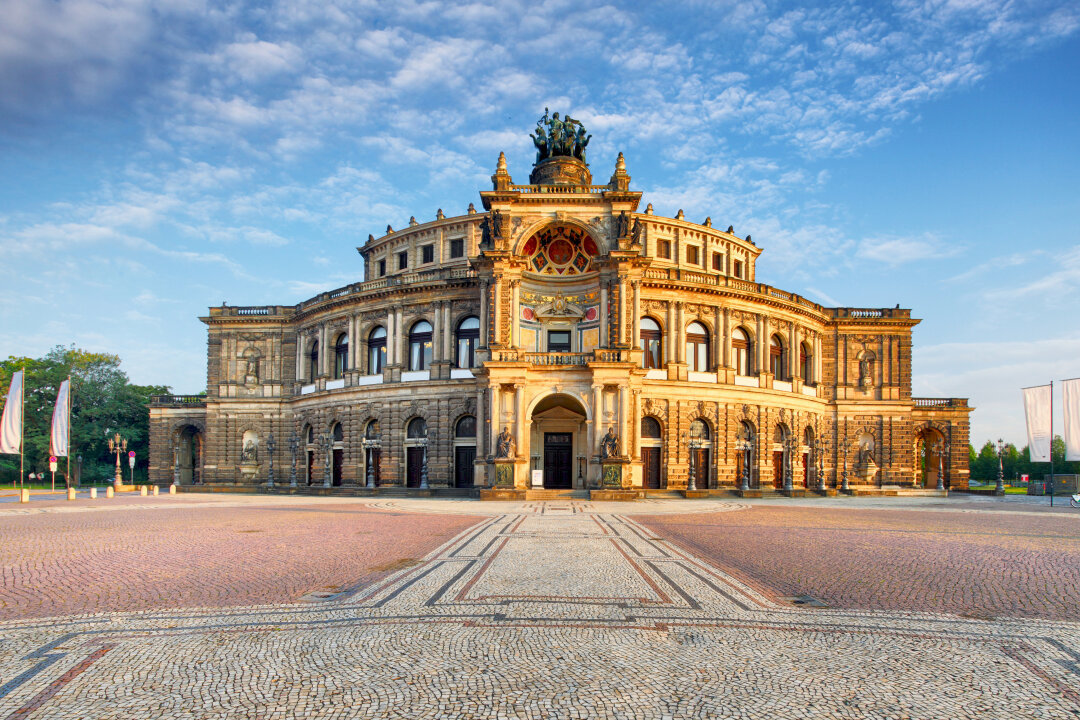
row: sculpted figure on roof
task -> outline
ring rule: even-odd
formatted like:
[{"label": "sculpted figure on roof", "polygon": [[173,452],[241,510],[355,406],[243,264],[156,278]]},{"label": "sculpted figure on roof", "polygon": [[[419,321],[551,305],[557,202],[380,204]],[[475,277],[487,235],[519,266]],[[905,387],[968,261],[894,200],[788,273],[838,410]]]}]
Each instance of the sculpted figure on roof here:
[{"label": "sculpted figure on roof", "polygon": [[587,135],[582,123],[566,114],[562,119],[557,111],[549,116],[548,108],[545,108],[545,113],[537,123],[535,132],[530,134],[537,151],[537,163],[552,157],[560,156],[576,158],[586,162],[586,147],[592,135]]}]

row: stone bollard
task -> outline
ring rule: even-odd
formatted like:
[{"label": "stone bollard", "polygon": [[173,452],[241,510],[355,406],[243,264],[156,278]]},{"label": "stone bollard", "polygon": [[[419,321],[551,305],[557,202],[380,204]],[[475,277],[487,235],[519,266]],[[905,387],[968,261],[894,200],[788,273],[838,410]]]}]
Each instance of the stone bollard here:
[{"label": "stone bollard", "polygon": [[140,486],[140,495],[144,497],[148,496],[148,490],[147,486],[143,485],[144,486]]},{"label": "stone bollard", "polygon": [[169,490],[169,494],[171,495],[175,495],[177,491],[177,486],[175,483],[170,485]]},{"label": "stone bollard", "polygon": [[106,487],[106,498],[113,498],[115,494],[114,488],[111,485]]},{"label": "stone bollard", "polygon": [[20,490],[20,498],[19,503],[28,503],[30,499],[30,493],[29,489],[24,488]]},{"label": "stone bollard", "polygon": [[159,495],[159,487],[155,485],[155,486],[152,487],[152,495],[156,497],[157,496]]},{"label": "stone bollard", "polygon": [[76,500],[76,488],[67,488],[67,500],[72,501]]},{"label": "stone bollard", "polygon": [[98,492],[96,487],[92,487],[91,489],[90,487],[90,498],[92,499],[96,499],[97,497]]}]

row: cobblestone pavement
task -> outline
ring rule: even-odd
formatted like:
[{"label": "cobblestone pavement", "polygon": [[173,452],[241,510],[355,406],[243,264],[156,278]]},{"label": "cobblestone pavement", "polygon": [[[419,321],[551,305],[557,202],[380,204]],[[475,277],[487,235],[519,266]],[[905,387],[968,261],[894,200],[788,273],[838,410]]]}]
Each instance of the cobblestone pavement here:
[{"label": "cobblestone pavement", "polygon": [[[1080,625],[1036,619],[975,620],[945,614],[815,608],[784,603],[642,525],[640,512],[665,513],[670,522],[684,518],[687,504],[662,502],[628,506],[581,503],[446,503],[397,501],[354,503],[387,512],[473,513],[467,528],[411,566],[309,602],[210,609],[172,609],[0,622],[0,718],[653,718],[1074,718],[1080,714]],[[709,521],[745,521],[768,507],[739,503],[709,502],[695,505]],[[288,502],[212,502],[217,510],[287,508]],[[1002,513],[977,511],[987,525],[999,523]],[[113,507],[110,516],[157,512]],[[61,514],[61,508],[40,508],[28,514]],[[356,515],[358,526],[374,520],[369,512]],[[12,522],[10,511],[3,510],[0,525]],[[338,508],[332,501],[304,507]]]},{"label": "cobblestone pavement", "polygon": [[[980,512],[963,503],[956,512],[761,506],[748,513],[707,515],[697,514],[638,517],[654,534],[661,535],[735,573],[771,595],[782,596],[811,595],[835,607],[944,612],[980,617],[995,616],[1036,617],[1061,620],[1080,619],[1080,513],[1050,515],[1027,512]],[[1024,506],[996,506],[1019,510]]]}]

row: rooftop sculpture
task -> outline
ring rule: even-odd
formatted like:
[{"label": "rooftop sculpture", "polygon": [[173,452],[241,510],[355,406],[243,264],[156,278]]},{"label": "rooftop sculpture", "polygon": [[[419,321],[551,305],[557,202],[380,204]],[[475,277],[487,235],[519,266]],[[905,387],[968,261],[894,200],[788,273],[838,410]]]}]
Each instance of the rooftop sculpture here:
[{"label": "rooftop sculpture", "polygon": [[576,158],[586,163],[586,148],[591,138],[586,132],[581,122],[567,115],[561,120],[558,111],[549,116],[549,110],[545,107],[545,114],[537,123],[535,134],[530,134],[537,149],[537,163],[552,157],[561,156]]}]

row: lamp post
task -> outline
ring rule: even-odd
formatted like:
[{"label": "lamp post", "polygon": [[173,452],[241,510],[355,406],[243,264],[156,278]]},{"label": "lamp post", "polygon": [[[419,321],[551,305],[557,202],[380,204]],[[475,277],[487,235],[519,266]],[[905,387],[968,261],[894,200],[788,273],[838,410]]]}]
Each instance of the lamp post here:
[{"label": "lamp post", "polygon": [[1004,442],[1000,437],[998,441],[998,453],[999,465],[997,478],[997,482],[995,490],[995,495],[1000,496],[1004,495],[1003,457]]},{"label": "lamp post", "polygon": [[173,450],[174,459],[173,476],[173,484],[178,486],[180,483],[180,472],[179,459],[180,451],[179,438],[176,439]]},{"label": "lamp post", "polygon": [[691,434],[688,430],[687,434],[688,442],[688,447],[690,452],[689,465],[689,476],[687,489],[690,491],[696,491],[696,471],[697,473],[696,462],[697,450],[701,447],[701,443],[698,437]]},{"label": "lamp post", "polygon": [[842,464],[841,487],[842,492],[849,492],[849,483],[847,471],[847,454],[846,431],[845,434],[844,442],[842,446]]},{"label": "lamp post", "polygon": [[374,475],[374,454],[373,450],[376,445],[376,441],[366,438],[361,442],[365,450],[366,472],[366,488],[375,488]]},{"label": "lamp post", "polygon": [[784,465],[783,492],[790,494],[793,492],[793,458],[796,442],[794,435],[790,433],[784,438],[782,447],[784,451]]},{"label": "lamp post", "polygon": [[331,487],[332,481],[331,475],[333,446],[333,434],[329,432],[322,436],[325,451],[324,466],[324,476],[323,487],[327,488]]},{"label": "lamp post", "polygon": [[266,445],[269,458],[269,464],[267,486],[271,488],[274,487],[275,478],[274,477],[274,453],[277,446],[272,431],[268,437]]},{"label": "lamp post", "polygon": [[110,452],[115,454],[116,458],[114,485],[117,490],[122,486],[122,473],[120,461],[120,455],[127,451],[127,440],[122,438],[117,432],[114,438],[108,439],[108,444]]},{"label": "lamp post", "polygon": [[944,454],[949,452],[949,445],[941,440],[936,440],[933,445],[933,451],[937,454],[939,462],[938,463],[937,485],[936,489],[940,491],[944,491]]},{"label": "lamp post", "polygon": [[826,487],[824,469],[823,463],[824,459],[823,444],[819,436],[815,435],[814,450],[815,471],[817,480],[818,490],[822,494],[826,493]]},{"label": "lamp post", "polygon": [[294,431],[288,439],[291,457],[290,487],[297,488],[297,457],[299,446],[299,438]]},{"label": "lamp post", "polygon": [[422,449],[422,458],[419,489],[428,489],[428,455],[427,451],[428,437],[428,433],[426,425],[419,440],[419,444]]},{"label": "lamp post", "polygon": [[130,473],[130,484],[134,487],[133,472],[136,460],[135,455],[136,455],[135,451],[130,451],[128,454],[128,461]]}]

